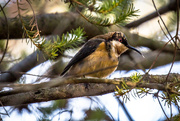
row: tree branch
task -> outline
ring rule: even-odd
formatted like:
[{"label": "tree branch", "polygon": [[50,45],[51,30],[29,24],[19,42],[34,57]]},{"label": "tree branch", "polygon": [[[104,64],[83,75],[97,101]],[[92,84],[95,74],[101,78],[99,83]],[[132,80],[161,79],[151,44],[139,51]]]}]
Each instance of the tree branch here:
[{"label": "tree branch", "polygon": [[[157,51],[151,51],[143,54],[145,58],[142,57],[135,52],[131,52],[128,57],[128,55],[122,55],[120,58],[119,65],[117,69],[118,70],[125,70],[129,71],[127,70],[138,69],[146,69],[150,68],[151,65],[155,59],[159,52]],[[162,66],[168,64],[172,62],[173,54],[171,53],[166,52],[162,52],[158,58],[154,66],[152,67],[154,68],[160,66]],[[175,60],[176,61],[180,61],[180,55],[177,54]]]},{"label": "tree branch", "polygon": [[[156,11],[142,18],[132,22],[126,25],[124,26],[128,28],[136,27],[144,23],[145,22],[146,22],[158,16],[157,12]],[[161,15],[166,13],[170,11],[176,11],[176,5],[177,7],[176,2],[176,0],[170,0],[169,4],[168,4],[165,6],[164,6],[159,9],[158,10],[158,11]]]},{"label": "tree branch", "polygon": [[[11,67],[11,68],[7,71],[12,73],[4,73],[0,75],[0,82],[14,82],[20,78],[23,74],[17,74],[18,71],[19,72],[26,72],[33,68],[41,63],[45,62],[47,60],[45,53],[43,56],[43,52],[39,51],[35,51],[35,52],[25,58],[25,59]],[[132,52],[132,54],[130,54],[134,59],[135,60],[131,60],[128,55],[123,54],[120,58],[120,62],[118,68],[118,70],[128,70],[137,69],[141,69],[139,65],[140,64],[144,69],[148,69],[151,65],[153,61],[158,53],[158,51],[151,51],[147,53],[144,53],[145,58],[140,57],[137,53]],[[172,55],[174,46],[170,45],[167,45],[164,49],[156,63],[154,67],[161,66],[169,63],[173,61],[172,60],[173,55]],[[152,48],[154,48],[159,49],[158,46],[161,48],[162,45],[163,47],[164,42],[160,42],[150,41],[148,38],[145,42],[144,40],[146,40],[142,38],[143,40],[139,39],[138,42],[132,45],[138,46],[142,45],[146,46],[147,45],[152,46]],[[180,59],[180,57],[177,53],[176,60],[174,61],[179,61]],[[58,66],[54,66],[60,68],[64,65]],[[130,38],[130,42],[132,43],[131,37]],[[137,38],[135,37],[134,37],[135,40]],[[142,43],[140,42],[139,41],[142,41]],[[157,44],[152,44],[155,43]],[[59,73],[61,72],[56,72]],[[16,73],[14,73],[15,71]],[[132,36],[133,37],[133,34]],[[154,45],[156,46],[153,46]]]},{"label": "tree branch", "polygon": [[[42,35],[57,34],[61,35],[66,32],[74,28],[76,28],[80,26],[83,26],[87,36],[88,36],[88,39],[97,35],[97,34],[101,34],[103,33],[103,29],[107,29],[106,28],[98,27],[89,23],[79,16],[79,14],[68,12],[69,13],[51,14],[41,15],[37,16],[38,25]],[[32,54],[17,64],[16,64],[11,68],[7,71],[12,73],[6,73],[0,75],[0,82],[14,82],[19,79],[22,75],[22,74],[13,73],[13,72],[13,71],[20,72],[26,72],[28,71],[39,64],[47,60],[42,57],[44,56],[41,52],[37,51]],[[119,28],[115,30],[122,31],[128,36],[128,42],[134,46],[144,46],[154,50],[158,49],[164,46],[164,42],[157,41],[142,37],[137,34],[131,34],[127,29],[123,28]],[[19,19],[9,19],[9,21],[14,21],[12,22],[8,22],[11,24],[9,25],[10,31],[15,31],[13,32],[9,32],[11,33],[10,38],[20,38],[22,37],[22,33],[23,31],[20,24],[22,24],[17,20]],[[4,32],[6,33],[6,28],[3,28],[4,24],[3,25],[3,21],[0,21],[0,39],[5,38],[6,38],[6,34],[3,34]],[[173,54],[174,48],[174,47],[170,44],[165,47],[163,51],[168,52],[172,52]],[[126,66],[122,69],[129,70],[130,68]],[[41,59],[37,59],[37,53],[39,53],[38,55]],[[142,64],[146,66],[143,68],[148,68],[150,67],[145,65],[147,64]],[[110,31],[113,31],[114,27],[111,27]],[[26,17],[26,19],[31,19],[28,17]]]},{"label": "tree branch", "polygon": [[[39,30],[42,32],[39,34],[43,35],[47,35],[56,34],[62,35],[62,31],[66,32],[72,29],[72,28],[76,28],[80,26],[85,28],[85,32],[86,31],[89,38],[94,37],[94,33],[98,34],[102,34],[102,30],[97,28],[96,26],[89,23],[81,17],[80,16],[79,14],[70,12],[66,12],[68,13],[52,14],[48,14],[38,15],[37,17],[37,21],[39,28]],[[22,38],[23,32],[23,30],[21,26],[21,23],[18,18],[9,18],[8,20],[10,24],[9,23],[10,35],[10,39],[15,38]],[[154,18],[158,16],[156,11],[138,20],[125,25],[125,27],[129,28],[136,27],[145,22]],[[163,7],[158,10],[160,14],[164,14],[169,11],[175,11],[176,9],[176,2],[175,0],[171,0],[169,4]],[[0,39],[6,39],[7,37],[7,29],[4,25],[4,18],[0,17]],[[24,19],[29,21],[31,18],[27,16],[26,18]],[[26,25],[26,28],[29,28],[29,25]],[[69,26],[64,26],[64,25],[68,25]],[[94,32],[89,32],[89,31],[93,31]]]},{"label": "tree branch", "polygon": [[[98,27],[89,23],[80,16],[79,14],[71,12],[64,12],[66,13],[48,14],[37,15],[37,21],[39,29],[41,32],[40,34],[45,36],[50,35],[57,35],[61,36],[62,34],[67,32],[73,29],[80,27],[84,28],[85,32],[86,30],[86,35],[90,38],[91,38],[98,34],[102,34],[103,33],[101,27]],[[18,38],[22,38],[23,32],[22,26],[21,23],[18,18],[8,18],[9,24],[10,35],[9,36],[10,39]],[[0,39],[6,39],[7,37],[7,29],[4,25],[4,18],[0,17]],[[27,21],[30,21],[31,19],[30,15],[23,18]],[[31,29],[28,24],[24,24],[27,29]]]},{"label": "tree branch", "polygon": [[48,59],[44,57],[46,56],[42,54],[44,53],[40,51],[35,51],[35,52],[28,56],[23,60],[17,64],[16,64],[9,69],[8,71],[12,73],[4,73],[0,75],[0,82],[14,82],[22,76],[22,74],[13,73],[16,72],[25,72],[29,71],[29,70],[43,62],[44,62]]},{"label": "tree branch", "polygon": [[[18,93],[10,95],[4,96],[1,95],[0,100],[4,106],[9,106],[27,104],[31,103],[47,101],[60,99],[75,98],[73,97],[91,96],[100,95],[112,92],[116,89],[116,85],[122,83],[120,82],[125,82],[128,87],[131,88],[145,88],[156,89],[164,91],[168,91],[175,94],[180,95],[178,92],[174,91],[174,87],[170,86],[172,84],[178,80],[180,80],[180,75],[178,74],[170,74],[168,80],[166,80],[166,75],[148,75],[143,78],[143,81],[137,84],[136,83],[131,81],[131,78],[127,77],[114,80],[115,79],[96,79],[92,78],[86,79],[87,78],[81,79],[77,79],[73,78],[62,81],[62,78],[57,78],[50,81],[46,86],[43,84],[48,82],[41,83],[39,87],[39,84],[20,84],[20,88],[22,88],[22,91]],[[88,89],[87,90],[83,84],[73,84],[76,83],[89,83]],[[24,92],[25,88],[27,88],[27,87],[32,89],[27,92]],[[51,88],[46,88],[49,87],[49,83],[51,87],[52,85],[53,87]],[[166,86],[164,82],[168,82]],[[38,87],[39,88],[34,88],[34,87]]]}]

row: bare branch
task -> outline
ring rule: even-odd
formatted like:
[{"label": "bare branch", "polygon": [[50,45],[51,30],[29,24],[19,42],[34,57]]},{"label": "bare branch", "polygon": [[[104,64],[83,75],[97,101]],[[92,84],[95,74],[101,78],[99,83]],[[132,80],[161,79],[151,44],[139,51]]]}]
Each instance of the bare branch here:
[{"label": "bare branch", "polygon": [[[166,75],[148,75],[144,78],[142,82],[137,84],[136,83],[131,81],[132,80],[128,77],[122,78],[114,80],[115,79],[99,79],[91,78],[85,79],[87,78],[81,79],[74,79],[76,78],[66,79],[62,80],[62,78],[57,78],[50,81],[39,84],[22,84],[19,88],[19,92],[15,94],[16,93],[11,93],[11,95],[9,95],[7,91],[6,94],[1,92],[0,95],[0,100],[3,104],[5,106],[10,105],[8,106],[14,105],[18,105],[32,103],[46,101],[52,100],[63,99],[78,97],[87,96],[92,96],[104,94],[112,92],[116,89],[116,85],[120,84],[122,81],[125,82],[128,87],[132,89],[135,88],[147,88],[160,90],[165,91],[169,90],[169,93],[173,93],[178,95],[179,97],[180,95],[180,94],[174,90],[174,87],[168,86],[175,81],[180,80],[180,75],[178,74],[170,74],[168,80],[166,80]],[[88,89],[85,88],[83,84],[76,84],[78,83],[89,83]],[[164,82],[168,82],[168,85],[164,84]],[[12,92],[11,90],[8,92]],[[26,89],[29,88],[29,90]],[[51,88],[48,87],[53,87]]]},{"label": "bare branch", "polygon": [[[68,32],[73,29],[80,27],[84,28],[84,32],[85,30],[87,37],[88,35],[88,39],[93,37],[99,34],[103,34],[102,27],[97,26],[87,22],[87,21],[82,18],[79,14],[71,12],[65,12],[65,13],[47,14],[37,15],[36,17],[38,25],[39,31],[41,32],[40,34],[45,36],[50,35],[57,35],[61,36],[64,33]],[[9,24],[10,35],[10,39],[15,38],[22,38],[22,36],[24,31],[23,31],[21,23],[18,18],[8,18]],[[3,22],[4,18],[0,17],[0,39],[4,39],[7,38],[6,32],[7,34],[7,28],[4,27],[4,23]],[[23,18],[26,20],[29,21],[31,20],[31,16],[27,16]],[[26,23],[25,27],[29,30],[31,29]]]},{"label": "bare branch", "polygon": [[3,60],[5,56],[7,50],[9,39],[9,26],[7,18],[2,6],[0,5],[1,10],[5,18],[6,23],[7,27],[7,40],[5,48],[1,59],[0,60],[0,65]]},{"label": "bare branch", "polygon": [[177,44],[174,40],[166,25],[159,12],[158,11],[156,6],[154,0],[152,0],[154,7],[158,15],[164,26],[169,35],[171,39],[171,41],[173,41],[175,45],[175,47],[176,45],[179,50],[179,48]]},{"label": "bare branch", "polygon": [[[129,59],[129,56],[127,55],[122,55],[120,58],[119,65],[117,69],[118,70],[125,70],[129,71],[127,70],[138,69],[142,69],[138,66],[139,64],[145,69],[149,69],[155,59],[156,61],[152,67],[153,68],[160,66],[162,66],[168,64],[172,62],[173,55],[171,53],[163,52],[163,50],[160,54],[159,51],[149,51],[151,52],[144,53],[142,54],[146,57],[144,58],[143,58],[134,52],[131,52],[130,55],[132,56],[133,60]],[[180,55],[178,54],[177,53],[175,60],[175,61],[179,61],[180,59]],[[157,60],[156,58],[158,55],[158,54],[159,52],[159,56]]]},{"label": "bare branch", "polygon": [[169,41],[162,47],[164,48],[160,48],[162,49],[158,52],[158,54],[152,64],[147,72],[148,74],[149,72],[153,67],[157,60],[159,56],[162,51],[170,41]]},{"label": "bare branch", "polygon": [[[128,28],[136,27],[144,23],[145,22],[146,22],[158,16],[157,12],[155,12],[157,11],[153,12],[150,14],[142,18],[132,22],[126,25],[124,26]],[[176,9],[175,10],[176,6],[176,0],[170,0],[169,4],[166,4],[168,5],[161,7],[163,8],[158,9],[158,11],[161,15],[166,13],[170,11],[175,11]],[[178,7],[178,4],[177,5]]]},{"label": "bare branch", "polygon": [[177,26],[176,33],[176,37],[178,37],[179,27],[179,0],[176,0],[176,5],[177,17]]},{"label": "bare branch", "polygon": [[14,82],[22,76],[22,74],[12,73],[15,72],[26,72],[34,67],[39,64],[46,61],[46,59],[44,55],[43,56],[43,52],[39,51],[36,51],[30,55],[23,60],[17,64],[16,64],[7,71],[12,72],[10,73],[5,73],[0,75],[0,82]]},{"label": "bare branch", "polygon": [[[165,115],[167,120],[170,121],[170,119],[168,117],[164,109],[163,109],[162,105],[159,99],[159,97],[158,97],[158,92],[156,97],[158,101],[158,102],[165,116]],[[159,92],[159,91],[158,91]]]},{"label": "bare branch", "polygon": [[[104,30],[101,28],[91,24],[86,21],[79,15],[74,13],[69,12],[67,13],[55,14],[51,14],[41,15],[37,16],[37,20],[41,34],[42,35],[57,34],[61,35],[66,32],[72,29],[72,28],[76,28],[80,26],[83,26],[85,31],[86,31],[88,38],[88,39],[93,37],[97,35],[97,34],[101,34],[104,33],[100,30]],[[43,57],[42,52],[37,51],[32,54],[17,64],[12,67],[12,68],[7,71],[11,72],[15,72],[13,71],[20,72],[26,72],[30,69],[43,62],[47,60],[45,59],[40,59]],[[134,46],[144,46],[154,50],[161,48],[164,46],[164,42],[157,41],[142,37],[136,34],[130,34],[128,30],[120,28],[119,31],[123,31],[128,37],[128,42]],[[11,21],[9,26],[11,35],[9,36],[13,39],[15,34],[15,38],[19,37],[19,39],[22,35],[22,29],[19,21],[15,19],[9,19],[7,20]],[[14,82],[22,76],[22,74],[19,74],[8,73],[0,75],[0,81],[3,82]],[[3,24],[1,22],[0,24],[0,38],[6,37],[3,33],[3,32],[7,32],[6,28],[3,28]],[[172,44],[171,46],[170,44],[166,46],[163,51],[165,52],[169,52],[173,53],[174,50]],[[36,53],[40,53],[37,55],[41,58],[37,61]],[[149,64],[146,64],[142,61],[144,63],[145,67],[145,68],[149,68]],[[127,66],[124,68],[120,68],[127,70],[133,68],[126,68]],[[28,65],[28,67],[27,67],[23,65]],[[168,61],[166,64],[169,63]],[[25,18],[28,19],[28,18],[29,17]]]},{"label": "bare branch", "polygon": [[[6,6],[11,0],[8,0],[2,8],[4,9]],[[0,11],[1,13],[1,9]]]}]

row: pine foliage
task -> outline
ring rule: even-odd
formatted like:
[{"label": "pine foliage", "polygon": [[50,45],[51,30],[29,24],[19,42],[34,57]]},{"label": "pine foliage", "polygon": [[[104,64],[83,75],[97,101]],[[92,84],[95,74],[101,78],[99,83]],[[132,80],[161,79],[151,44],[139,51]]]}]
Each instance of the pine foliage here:
[{"label": "pine foliage", "polygon": [[52,40],[44,40],[42,44],[41,45],[42,50],[47,54],[50,59],[56,59],[59,55],[60,54],[62,55],[65,50],[68,49],[78,47],[78,45],[82,44],[84,41],[83,42],[84,37],[83,37],[85,33],[82,28],[80,28],[80,27],[76,29],[66,33],[67,34],[63,34],[61,38],[57,35],[56,38],[54,36]]},{"label": "pine foliage", "polygon": [[84,0],[81,0],[77,1],[73,1],[73,3],[72,3],[76,8],[78,11],[78,8],[82,8],[81,12],[79,11],[80,14],[88,21],[94,24],[102,26],[108,26],[116,24],[124,24],[132,17],[137,15],[138,10],[135,10],[135,9],[132,2],[131,4],[131,0],[103,0],[105,1],[97,0],[91,0],[88,2],[82,1]]},{"label": "pine foliage", "polygon": [[[88,2],[83,0],[69,0],[71,6],[77,10],[86,20],[94,24],[102,26],[108,26],[116,24],[122,24],[127,22],[132,16],[136,16],[136,14],[135,13],[139,10],[136,10],[130,0],[103,0],[105,1],[98,0],[89,0]],[[26,2],[27,2],[31,9],[33,13],[33,15],[31,21],[27,22],[23,17],[21,11],[29,11],[25,9],[21,6],[25,4],[20,3],[22,2],[17,1],[18,11],[17,11],[20,21],[21,19],[22,26],[24,30],[23,38],[30,38],[26,40],[29,42],[29,41],[36,46],[39,50],[43,50],[47,56],[51,59],[56,59],[60,53],[61,55],[65,50],[65,49],[77,47],[78,45],[82,43],[83,36],[84,34],[83,29],[79,28],[75,30],[73,30],[69,33],[64,34],[61,38],[58,35],[55,39],[55,37],[51,40],[46,41],[45,39],[40,39],[44,37],[40,37],[40,31],[38,28],[38,26],[35,13],[33,9],[31,4],[31,0],[27,0]],[[28,24],[30,28],[26,28],[27,24]]]}]

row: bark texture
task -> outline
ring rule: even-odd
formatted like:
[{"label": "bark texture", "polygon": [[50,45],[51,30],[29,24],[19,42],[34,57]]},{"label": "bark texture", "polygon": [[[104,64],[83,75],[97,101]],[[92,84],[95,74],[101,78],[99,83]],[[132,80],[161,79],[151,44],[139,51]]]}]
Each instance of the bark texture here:
[{"label": "bark texture", "polygon": [[[80,27],[84,28],[86,32],[86,35],[91,38],[92,37],[96,36],[94,35],[102,34],[103,30],[96,26],[90,23],[89,23],[80,16],[79,14],[71,12],[66,12],[66,13],[48,14],[37,15],[37,21],[39,29],[41,32],[40,34],[45,36],[50,35],[59,35],[61,36],[62,34],[67,32],[73,29]],[[9,37],[11,39],[18,38],[22,38],[23,32],[22,26],[20,20],[17,18],[9,18],[8,20],[9,24],[9,28],[10,32]],[[6,39],[7,37],[7,29],[4,18],[0,17],[0,39]],[[24,18],[26,21],[30,21],[32,19],[28,16]],[[29,24],[26,24],[26,28],[30,29]]]},{"label": "bark texture", "polygon": [[[135,88],[146,88],[155,89],[163,91],[169,91],[169,93],[173,93],[179,95],[180,97],[180,94],[175,90],[175,86],[179,85],[179,81],[178,83],[177,80],[180,80],[180,75],[178,74],[170,74],[167,79],[167,75],[145,75],[141,81],[137,83],[136,82],[132,82],[131,78],[127,77],[113,80],[114,79],[96,79],[92,78],[88,79],[80,79],[74,78],[66,79],[62,81],[62,78],[57,78],[50,81],[39,84],[19,84],[18,87],[20,87],[21,91],[15,93],[10,95],[6,92],[7,95],[2,96],[1,94],[3,94],[1,91],[0,96],[0,100],[4,106],[9,106],[26,104],[54,100],[72,98],[86,96],[91,96],[100,95],[112,92],[114,92],[118,84],[120,89],[122,87],[120,86],[122,82],[125,82],[128,87],[132,89]],[[82,83],[89,83],[88,89],[86,88],[85,88],[84,84],[79,84]],[[30,90],[25,89],[27,86]],[[16,87],[17,89],[17,84]]]}]

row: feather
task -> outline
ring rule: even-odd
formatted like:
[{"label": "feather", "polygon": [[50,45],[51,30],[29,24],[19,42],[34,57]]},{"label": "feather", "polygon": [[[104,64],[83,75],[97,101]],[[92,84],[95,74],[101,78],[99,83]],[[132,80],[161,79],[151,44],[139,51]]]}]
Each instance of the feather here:
[{"label": "feather", "polygon": [[61,74],[62,75],[64,75],[70,68],[72,66],[85,58],[96,50],[100,43],[105,41],[105,39],[95,38],[90,39],[88,42],[86,42],[82,48],[80,50],[70,61]]}]

